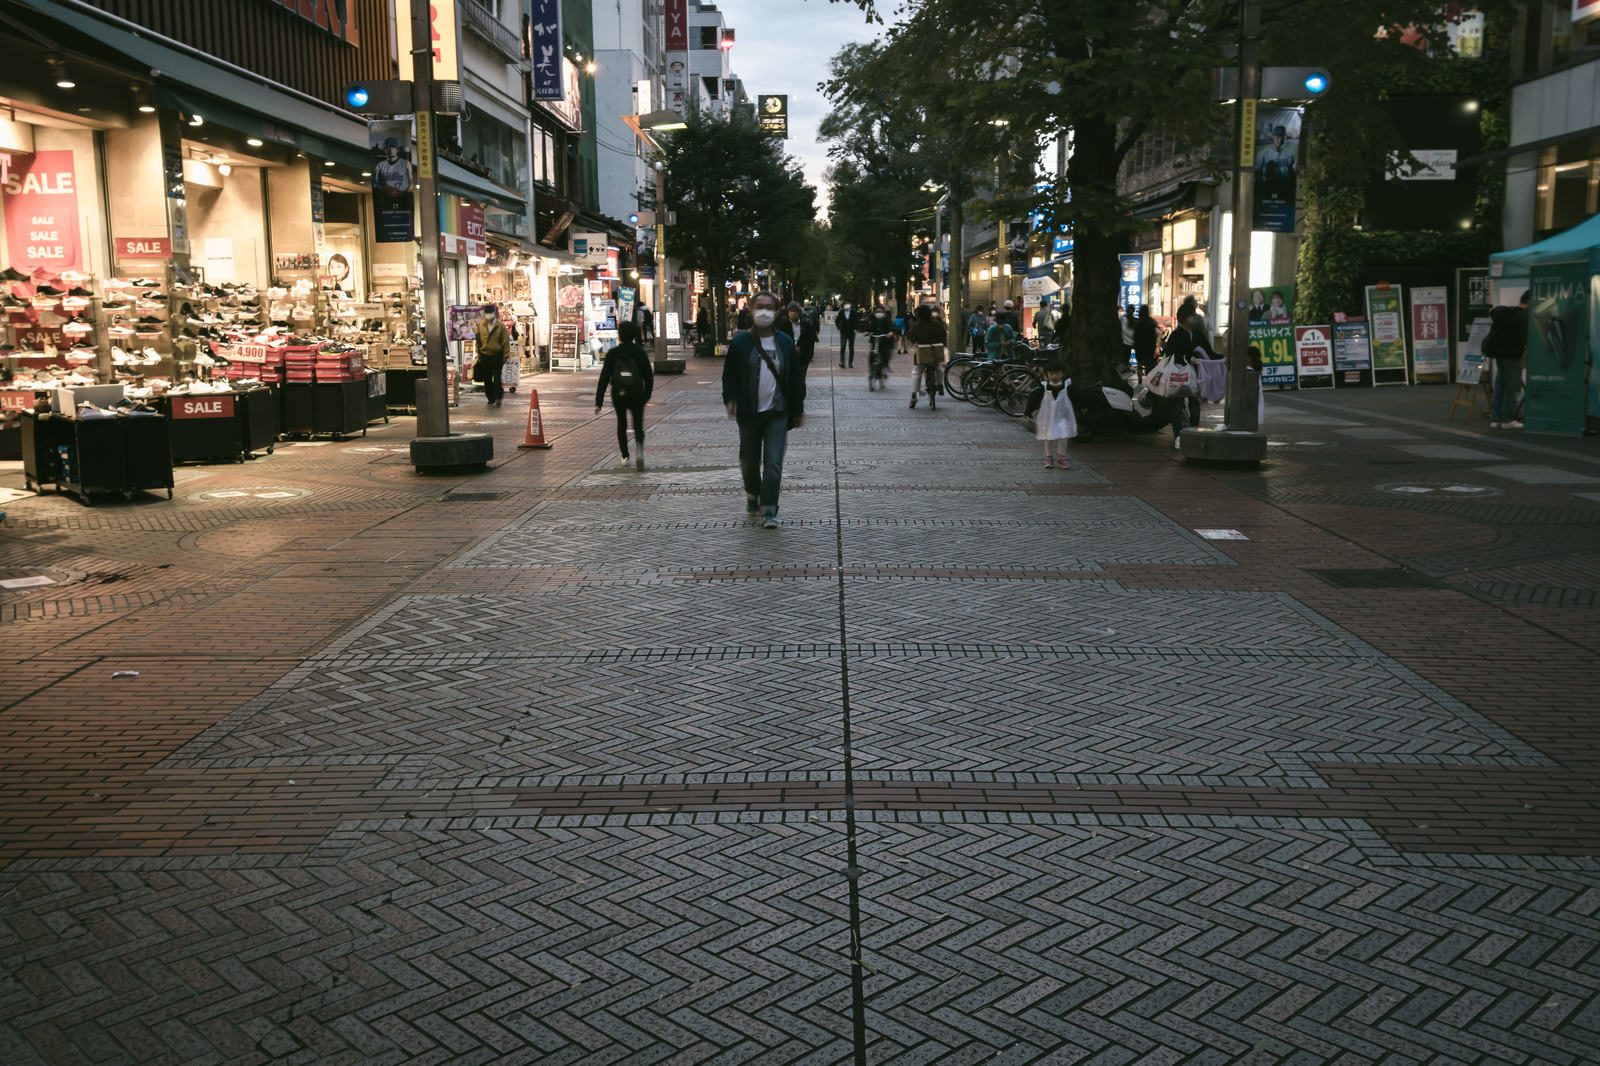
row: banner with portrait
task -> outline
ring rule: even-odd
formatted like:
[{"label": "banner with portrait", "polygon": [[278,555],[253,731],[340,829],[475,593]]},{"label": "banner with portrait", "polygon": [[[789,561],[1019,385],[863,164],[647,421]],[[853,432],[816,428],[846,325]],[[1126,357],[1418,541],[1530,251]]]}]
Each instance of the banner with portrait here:
[{"label": "banner with portrait", "polygon": [[414,239],[413,213],[415,178],[411,149],[411,120],[368,121],[369,141],[375,158],[371,165],[375,235],[376,243],[411,243]]},{"label": "banner with portrait", "polygon": [[1295,229],[1297,194],[1297,177],[1300,161],[1303,108],[1261,108],[1256,111],[1252,229],[1293,234]]},{"label": "banner with portrait", "polygon": [[1296,383],[1296,352],[1292,311],[1293,287],[1289,285],[1257,287],[1251,290],[1248,312],[1248,342],[1259,349],[1261,356],[1261,385],[1292,386]]}]

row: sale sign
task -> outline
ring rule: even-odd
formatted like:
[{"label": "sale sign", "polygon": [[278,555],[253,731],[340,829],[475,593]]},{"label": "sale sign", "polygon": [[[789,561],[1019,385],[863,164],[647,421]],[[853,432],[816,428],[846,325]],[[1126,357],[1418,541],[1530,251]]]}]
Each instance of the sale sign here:
[{"label": "sale sign", "polygon": [[120,260],[150,260],[171,258],[172,250],[170,237],[142,237],[138,238],[120,237],[115,239],[116,256]]},{"label": "sale sign", "polygon": [[78,208],[73,154],[71,150],[38,151],[30,157],[15,157],[0,191],[4,201],[4,214],[11,268],[25,272],[44,271],[55,273],[79,268],[80,246],[78,230]]},{"label": "sale sign", "polygon": [[200,419],[233,418],[235,398],[231,395],[221,394],[219,395],[177,396],[171,397],[171,416],[175,419]]}]

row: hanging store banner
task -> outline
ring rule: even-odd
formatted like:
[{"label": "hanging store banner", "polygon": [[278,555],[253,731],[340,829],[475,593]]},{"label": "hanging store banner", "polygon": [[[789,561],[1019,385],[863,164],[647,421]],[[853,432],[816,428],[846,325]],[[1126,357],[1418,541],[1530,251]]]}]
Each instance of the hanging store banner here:
[{"label": "hanging store banner", "polygon": [[1530,277],[1529,322],[1526,374],[1525,428],[1532,432],[1582,435],[1585,421],[1585,378],[1588,367],[1587,315],[1589,291],[1588,263],[1579,262],[1533,266]]},{"label": "hanging store banner", "polygon": [[1382,284],[1365,288],[1367,315],[1370,326],[1374,384],[1409,384],[1409,371],[1403,323],[1402,299],[1403,287]]},{"label": "hanging store banner", "polygon": [[689,50],[687,12],[688,0],[665,0],[665,51],[670,52],[680,52]]},{"label": "hanging store banner", "polygon": [[1025,275],[1029,268],[1029,240],[1031,233],[1031,227],[1027,218],[1006,222],[1005,229],[1008,259],[1013,275]]},{"label": "hanging store banner", "polygon": [[[537,101],[560,101],[566,96],[562,73],[563,54],[561,24],[561,0],[531,0],[530,29],[532,52],[531,60],[533,99]],[[678,0],[680,9],[687,0]],[[671,22],[669,2],[669,28]]]},{"label": "hanging store banner", "polygon": [[763,132],[772,133],[782,138],[788,138],[788,96],[780,94],[768,94],[758,97],[758,115],[760,127]]},{"label": "hanging store banner", "polygon": [[1293,234],[1295,228],[1298,168],[1303,112],[1301,108],[1262,108],[1257,111],[1255,124],[1253,229]]},{"label": "hanging store banner", "polygon": [[1119,310],[1125,311],[1129,307],[1137,308],[1143,301],[1143,254],[1125,254],[1119,256],[1120,277],[1119,292]]},{"label": "hanging store banner", "polygon": [[576,257],[578,264],[588,268],[605,267],[607,263],[607,235],[602,232],[569,230],[570,251]]},{"label": "hanging store banner", "polygon": [[1449,380],[1449,336],[1446,286],[1423,286],[1411,289],[1411,304],[1414,372],[1417,379]]},{"label": "hanging store banner", "polygon": [[1295,337],[1292,316],[1292,286],[1285,285],[1252,289],[1247,332],[1249,343],[1259,348],[1261,355],[1261,385],[1292,386],[1296,383]]},{"label": "hanging store banner", "polygon": [[373,204],[377,243],[410,243],[413,239],[413,213],[415,178],[410,151],[411,133],[409,120],[368,122],[369,139],[375,158],[371,165]]},{"label": "hanging store banner", "polygon": [[70,149],[39,151],[30,156],[15,156],[0,190],[4,199],[3,213],[11,268],[26,273],[37,271],[52,273],[77,269],[80,263],[79,216],[73,153]]},{"label": "hanging store banner", "polygon": [[1334,361],[1335,370],[1349,383],[1357,382],[1361,374],[1371,369],[1371,355],[1369,331],[1366,321],[1358,318],[1335,322],[1332,328]]},{"label": "hanging store banner", "polygon": [[460,81],[458,53],[459,24],[455,0],[397,0],[395,24],[399,75],[400,80],[413,81],[412,44],[412,17],[413,5],[426,4],[429,10],[429,21],[432,38],[432,78],[437,81]]},{"label": "hanging store banner", "polygon": [[454,195],[446,194],[439,197],[441,239],[441,251],[446,254],[463,255],[475,258],[483,258],[487,256],[485,209],[483,204],[465,200]]}]

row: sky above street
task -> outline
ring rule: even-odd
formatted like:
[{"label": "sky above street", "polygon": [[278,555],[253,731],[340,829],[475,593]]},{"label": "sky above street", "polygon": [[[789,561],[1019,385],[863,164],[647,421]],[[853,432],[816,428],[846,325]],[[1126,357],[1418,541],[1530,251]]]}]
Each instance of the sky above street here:
[{"label": "sky above street", "polygon": [[830,3],[826,0],[714,0],[728,26],[736,31],[736,45],[732,57],[733,70],[742,78],[752,98],[760,94],[785,93],[789,96],[789,137],[784,149],[801,162],[807,179],[818,191],[819,218],[826,215],[827,191],[824,173],[829,164],[825,145],[818,140],[817,131],[830,106],[817,85],[826,79],[831,58],[847,43],[872,41],[883,28],[867,22],[859,7],[849,2]]}]

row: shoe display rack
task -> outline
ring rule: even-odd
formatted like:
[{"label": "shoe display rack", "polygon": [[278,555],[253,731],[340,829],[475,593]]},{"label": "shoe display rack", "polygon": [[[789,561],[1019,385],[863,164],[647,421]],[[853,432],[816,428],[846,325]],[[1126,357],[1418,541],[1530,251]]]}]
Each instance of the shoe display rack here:
[{"label": "shoe display rack", "polygon": [[105,279],[102,306],[106,316],[112,372],[115,379],[129,385],[141,385],[146,379],[171,381],[177,373],[173,357],[170,286],[166,275],[128,273]]},{"label": "shoe display rack", "polygon": [[5,359],[0,374],[15,390],[48,389],[71,385],[91,385],[108,380],[104,346],[104,318],[92,286],[92,276],[78,271],[31,275],[8,269],[0,274],[0,307],[4,312],[4,329],[0,331],[0,353]]}]

